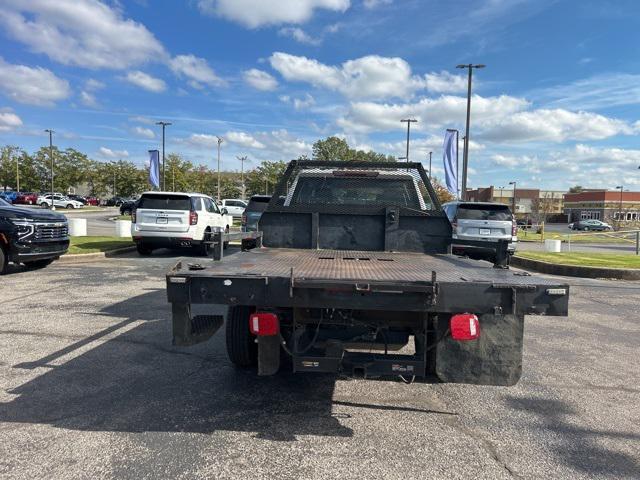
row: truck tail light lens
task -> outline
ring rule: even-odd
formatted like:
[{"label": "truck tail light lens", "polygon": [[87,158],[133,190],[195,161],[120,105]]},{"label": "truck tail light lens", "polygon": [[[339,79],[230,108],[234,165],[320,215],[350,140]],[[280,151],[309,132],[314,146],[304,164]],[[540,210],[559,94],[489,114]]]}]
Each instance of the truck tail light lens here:
[{"label": "truck tail light lens", "polygon": [[477,339],[480,335],[480,326],[478,318],[475,314],[464,313],[462,314],[457,314],[452,316],[450,320],[450,329],[452,338],[457,341],[468,341]]},{"label": "truck tail light lens", "polygon": [[279,334],[279,319],[274,313],[254,313],[250,315],[249,321],[249,325],[251,333],[257,336],[274,336]]},{"label": "truck tail light lens", "polygon": [[190,211],[189,220],[190,218],[190,225],[197,225],[198,223],[198,216],[197,212],[193,211]]}]

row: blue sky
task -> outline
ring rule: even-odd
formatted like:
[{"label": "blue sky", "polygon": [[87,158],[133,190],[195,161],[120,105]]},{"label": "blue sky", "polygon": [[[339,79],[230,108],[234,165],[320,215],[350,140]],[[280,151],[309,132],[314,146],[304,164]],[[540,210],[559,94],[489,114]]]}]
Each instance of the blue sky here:
[{"label": "blue sky", "polygon": [[640,191],[640,55],[640,1],[475,0],[471,1],[390,0],[192,0],[183,2],[68,0],[0,0],[0,143],[18,145],[32,151],[47,143],[43,128],[55,129],[55,143],[62,148],[73,147],[103,161],[125,158],[144,165],[148,149],[160,146],[158,119],[173,122],[167,129],[167,149],[200,164],[215,165],[215,135],[223,136],[223,168],[239,169],[238,155],[247,155],[254,165],[263,160],[288,160],[309,152],[314,141],[332,134],[346,138],[352,146],[403,156],[405,131],[399,119],[411,116],[420,120],[412,129],[411,160],[425,161],[432,150],[435,176],[441,175],[442,139],[446,128],[464,129],[466,102],[466,76],[454,66],[460,63],[483,63],[488,66],[474,75],[469,186],[505,186],[514,179],[519,185],[563,190],[572,185],[613,188],[620,183]]}]

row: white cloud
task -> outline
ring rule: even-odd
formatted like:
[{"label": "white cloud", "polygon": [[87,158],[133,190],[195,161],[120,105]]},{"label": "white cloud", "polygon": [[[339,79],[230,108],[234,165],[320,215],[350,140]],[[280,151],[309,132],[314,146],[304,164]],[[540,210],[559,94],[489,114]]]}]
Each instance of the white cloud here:
[{"label": "white cloud", "polygon": [[451,92],[464,90],[464,78],[444,72],[427,74],[423,77],[413,75],[409,64],[400,57],[383,57],[376,55],[366,56],[345,62],[339,66],[330,66],[303,56],[298,56],[276,51],[269,59],[272,67],[287,80],[309,83],[315,86],[339,92],[349,98],[356,99],[375,99],[402,98],[410,97],[418,90],[429,89],[435,92]]},{"label": "white cloud", "polygon": [[246,83],[247,83],[254,88],[263,91],[269,91],[277,89],[278,84],[277,80],[273,76],[266,72],[258,69],[251,69],[243,72],[243,77]]},{"label": "white cloud", "polygon": [[133,116],[128,119],[130,122],[147,124],[151,125],[155,123],[154,120],[147,117],[142,116],[138,115],[139,116]]},{"label": "white cloud", "polygon": [[67,98],[71,94],[68,82],[58,77],[49,70],[39,67],[30,67],[23,65],[17,65],[6,63],[0,56],[0,90],[8,97],[18,102],[35,105],[46,106],[52,105],[57,101]]},{"label": "white cloud", "polygon": [[82,104],[88,107],[96,108],[100,105],[96,98],[94,94],[83,90],[83,91],[80,92],[80,100]]},{"label": "white cloud", "polygon": [[190,81],[190,85],[195,88],[202,89],[202,85],[206,85],[216,87],[225,85],[225,81],[216,75],[205,59],[197,57],[193,55],[178,55],[170,60],[169,65],[173,72],[180,76],[186,76]]},{"label": "white cloud", "polygon": [[90,91],[95,91],[103,89],[106,85],[102,82],[94,79],[93,78],[89,78],[85,83],[85,90]]},{"label": "white cloud", "polygon": [[302,44],[312,45],[316,46],[322,44],[322,39],[313,37],[306,33],[305,31],[298,27],[286,27],[281,29],[280,29],[278,33],[283,36],[286,36],[291,38]]},{"label": "white cloud", "polygon": [[[348,131],[364,132],[398,130],[402,128],[400,120],[410,115],[419,121],[415,127],[419,130],[448,128],[459,124],[464,120],[466,111],[466,98],[453,96],[442,96],[437,98],[423,98],[414,103],[396,104],[384,104],[372,102],[351,102],[349,111],[345,116],[338,119],[338,125]],[[474,95],[472,101],[473,127],[477,126],[481,122],[488,122],[510,116],[528,107],[529,103],[525,99],[507,96],[491,97],[486,98]]]},{"label": "white cloud", "polygon": [[249,148],[260,149],[264,149],[265,145],[252,136],[244,132],[230,131],[222,137],[230,142],[243,147]]},{"label": "white cloud", "polygon": [[393,0],[363,0],[363,6],[367,9],[374,9],[380,6],[392,4]]},{"label": "white cloud", "polygon": [[148,128],[140,127],[141,126],[136,126],[131,129],[131,132],[137,136],[149,139],[154,139],[155,135],[154,131]]},{"label": "white cloud", "polygon": [[7,132],[13,130],[18,127],[22,126],[22,121],[19,116],[14,113],[10,110],[0,110],[0,132]]},{"label": "white cloud", "polygon": [[598,140],[608,138],[620,134],[633,134],[633,128],[623,121],[588,112],[573,112],[561,109],[540,109],[531,111],[517,113],[494,122],[482,122],[483,130],[481,134],[484,139],[507,142],[525,142],[538,141],[561,142],[568,140]]},{"label": "white cloud", "polygon": [[98,152],[101,157],[108,158],[113,158],[111,159],[120,158],[125,158],[129,156],[128,151],[124,150],[113,150],[109,148],[105,147],[100,147]]},{"label": "white cloud", "polygon": [[140,87],[146,90],[156,93],[162,92],[166,90],[166,84],[163,80],[149,75],[143,72],[139,71],[132,71],[127,74],[125,78],[128,82]]},{"label": "white cloud", "polygon": [[288,95],[283,95],[278,98],[285,103],[289,103],[293,105],[296,110],[300,110],[308,108],[316,104],[314,97],[307,92],[304,97],[300,98],[292,97]]},{"label": "white cloud", "polygon": [[130,19],[124,18],[118,10],[96,0],[3,0],[3,5],[0,11],[0,23],[9,36],[27,45],[32,51],[45,54],[53,60],[66,65],[75,65],[90,68],[122,69],[166,56],[163,46],[145,26]]},{"label": "white cloud", "polygon": [[345,12],[350,6],[350,0],[279,0],[275,2],[269,2],[262,0],[198,0],[198,7],[204,14],[216,15],[241,24],[250,28],[255,28],[266,25],[291,24],[300,24],[309,20],[316,9],[324,9],[339,12]]}]

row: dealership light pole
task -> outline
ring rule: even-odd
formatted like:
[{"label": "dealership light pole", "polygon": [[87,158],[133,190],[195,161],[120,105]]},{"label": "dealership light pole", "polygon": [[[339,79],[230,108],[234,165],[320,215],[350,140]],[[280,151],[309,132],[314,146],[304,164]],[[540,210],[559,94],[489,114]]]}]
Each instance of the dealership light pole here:
[{"label": "dealership light pole", "polygon": [[160,121],[155,123],[157,125],[161,125],[162,129],[162,171],[163,181],[162,183],[163,187],[163,191],[166,191],[166,181],[165,158],[165,127],[173,124],[169,122]]},{"label": "dealership light pole", "polygon": [[54,196],[54,158],[53,154],[52,135],[55,132],[51,129],[46,129],[43,131],[48,132],[49,136],[49,148],[51,167],[51,209],[55,211]]},{"label": "dealership light pole", "polygon": [[220,179],[221,181],[220,172],[220,148],[223,141],[224,141],[222,137],[218,136],[216,136],[217,140],[217,199],[219,203],[221,200],[221,186]]},{"label": "dealership light pole", "polygon": [[432,151],[430,151],[429,154],[429,178],[431,181],[432,175]]},{"label": "dealership light pole", "polygon": [[245,191],[244,170],[244,162],[247,161],[247,156],[237,156],[237,159],[241,161],[241,188],[242,188],[241,192],[241,196],[242,200],[245,200]]},{"label": "dealership light pole", "polygon": [[619,210],[618,215],[619,228],[621,227],[622,219],[623,194],[623,189],[624,191],[623,185],[620,185],[615,188],[620,190]]},{"label": "dealership light pole", "polygon": [[403,123],[407,123],[407,129],[406,150],[406,155],[405,157],[408,164],[409,161],[409,151],[410,131],[410,127],[411,123],[417,123],[417,119],[402,119],[401,122]]},{"label": "dealership light pole", "polygon": [[468,164],[469,136],[470,122],[471,100],[472,73],[473,69],[485,68],[484,64],[461,64],[456,66],[456,68],[464,69],[464,68],[468,69],[468,85],[467,100],[466,123],[466,130],[464,140],[463,170],[462,177],[462,200],[466,199],[467,174]]},{"label": "dealership light pole", "polygon": [[513,192],[512,207],[513,211],[512,213],[515,217],[516,213],[516,181],[511,181],[513,182],[509,182],[509,185],[513,185]]}]

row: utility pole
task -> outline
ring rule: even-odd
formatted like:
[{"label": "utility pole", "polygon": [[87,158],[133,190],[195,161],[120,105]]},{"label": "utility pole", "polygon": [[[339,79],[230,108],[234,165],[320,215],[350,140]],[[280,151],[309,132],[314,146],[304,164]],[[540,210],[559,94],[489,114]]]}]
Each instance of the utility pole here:
[{"label": "utility pole", "polygon": [[472,72],[475,67],[475,69],[485,68],[485,65],[481,64],[473,65],[475,64],[462,64],[455,67],[458,68],[468,68],[468,88],[467,101],[466,124],[466,130],[464,140],[463,170],[462,179],[462,200],[466,199],[467,176],[468,162],[469,138],[470,121],[471,101]]},{"label": "utility pole", "polygon": [[219,203],[221,200],[221,186],[220,179],[221,181],[220,172],[220,147],[222,142],[224,141],[222,137],[216,135],[217,139],[217,199]]},{"label": "utility pole", "polygon": [[[19,155],[16,155],[16,192],[20,192],[20,186],[19,167]],[[8,160],[10,160],[10,156],[12,152],[13,147],[9,147],[9,156]],[[17,146],[15,150],[18,150]]]},{"label": "utility pole", "polygon": [[458,193],[458,199],[460,199],[459,177],[459,131],[456,129],[447,129],[448,132],[455,132],[456,136],[456,190]]},{"label": "utility pole", "polygon": [[241,161],[241,199],[245,201],[245,190],[244,171],[244,162],[247,161],[247,156],[237,156],[237,159]]},{"label": "utility pole", "polygon": [[117,177],[116,169],[116,165],[114,161],[113,168],[114,168],[113,175],[113,197],[117,196],[116,195],[117,188],[116,187],[116,175]]},{"label": "utility pole", "polygon": [[407,129],[406,150],[406,155],[405,157],[408,164],[409,161],[409,151],[410,131],[410,127],[411,123],[417,123],[417,119],[402,119],[401,122],[403,123],[407,123]]},{"label": "utility pole", "polygon": [[163,182],[162,180],[163,191],[166,191],[166,181],[165,158],[165,127],[173,124],[169,122],[160,121],[155,123],[157,125],[161,125],[162,129],[162,170]]},{"label": "utility pole", "polygon": [[52,135],[55,132],[51,129],[45,129],[44,131],[49,133],[49,147],[51,166],[51,209],[55,211],[54,196],[54,158],[53,154]]},{"label": "utility pole", "polygon": [[429,178],[431,181],[432,175],[432,151],[430,151],[429,154]]},{"label": "utility pole", "polygon": [[516,181],[511,181],[513,182],[509,182],[509,185],[513,185],[513,189],[512,208],[512,213],[515,217],[516,213]]}]

